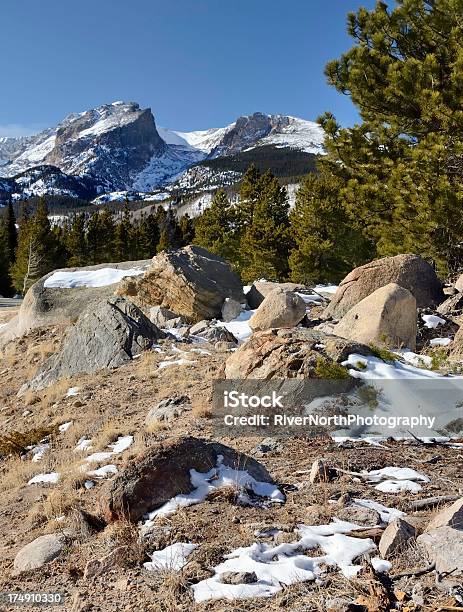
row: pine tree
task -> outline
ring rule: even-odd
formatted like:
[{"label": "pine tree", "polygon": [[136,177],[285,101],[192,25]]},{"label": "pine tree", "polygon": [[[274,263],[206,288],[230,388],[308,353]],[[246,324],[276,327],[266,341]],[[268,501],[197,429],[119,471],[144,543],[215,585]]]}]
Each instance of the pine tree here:
[{"label": "pine tree", "polygon": [[89,262],[88,253],[86,233],[86,217],[84,213],[77,213],[72,219],[68,226],[65,238],[65,243],[68,254],[68,260],[67,265],[70,267],[79,267],[84,266]]},{"label": "pine tree", "polygon": [[350,96],[359,111],[362,123],[351,128],[341,128],[332,115],[327,114],[320,120],[327,134],[325,143],[328,153],[322,164],[324,170],[341,179],[340,196],[353,224],[377,246],[377,255],[388,255],[406,251],[414,251],[435,262],[441,272],[457,271],[463,264],[463,113],[461,102],[463,91],[463,22],[461,18],[463,7],[461,0],[398,0],[392,11],[381,1],[370,11],[363,8],[349,16],[349,33],[355,41],[354,46],[338,60],[328,63],[326,70],[329,82],[339,91]]},{"label": "pine tree", "polygon": [[247,225],[241,240],[240,249],[240,257],[242,258],[241,275],[244,281],[248,282],[261,278],[274,281],[286,280],[289,272],[288,257],[291,244],[288,215],[289,207],[285,188],[281,187],[278,181],[270,172],[266,172],[259,178],[254,202],[252,222]]},{"label": "pine tree", "polygon": [[238,264],[239,252],[239,244],[240,236],[237,230],[236,217],[236,212],[229,200],[224,189],[219,189],[215,194],[210,205],[196,221],[194,242],[212,252],[224,258],[235,266]]},{"label": "pine tree", "polygon": [[160,235],[159,242],[157,246],[157,251],[158,253],[164,250],[179,248],[182,244],[182,237],[178,221],[173,207],[170,204],[166,212],[161,206],[157,214],[157,218],[160,230]]},{"label": "pine tree", "polygon": [[186,246],[193,243],[195,232],[194,228],[194,224],[192,220],[188,214],[184,214],[180,219],[179,224],[179,230],[181,237],[181,242],[182,246]]},{"label": "pine tree", "polygon": [[239,195],[240,201],[239,211],[240,213],[240,222],[242,225],[251,224],[253,220],[254,207],[255,207],[261,191],[260,183],[261,175],[255,164],[251,164],[244,175],[241,182]]},{"label": "pine tree", "polygon": [[48,208],[44,198],[40,198],[34,215],[30,216],[28,208],[24,207],[21,217],[19,236],[15,262],[11,267],[11,275],[14,287],[20,292],[24,294],[33,283],[55,267],[56,252],[57,244],[48,217]]},{"label": "pine tree", "polygon": [[147,259],[155,256],[160,237],[160,233],[157,218],[152,211],[147,215],[143,215],[139,223],[132,226],[133,241],[136,245],[137,259]]},{"label": "pine tree", "polygon": [[6,227],[8,248],[8,255],[9,263],[12,264],[15,259],[15,254],[18,242],[18,233],[16,225],[16,220],[12,203],[11,200],[8,203],[6,211],[4,218],[4,222]]},{"label": "pine tree", "polygon": [[115,239],[115,224],[111,213],[106,209],[94,212],[89,219],[87,226],[87,241],[90,264],[108,263],[117,259]]},{"label": "pine tree", "polygon": [[295,246],[290,255],[291,281],[307,284],[315,282],[338,282],[353,268],[369,260],[374,250],[361,233],[352,227],[352,223],[339,199],[340,182],[336,177],[313,174],[307,176],[297,192],[295,208],[290,212],[291,233]]},{"label": "pine tree", "polygon": [[121,220],[119,222],[116,227],[115,234],[115,248],[117,261],[130,261],[132,258],[131,228],[130,216],[128,204],[126,200],[124,207]]}]

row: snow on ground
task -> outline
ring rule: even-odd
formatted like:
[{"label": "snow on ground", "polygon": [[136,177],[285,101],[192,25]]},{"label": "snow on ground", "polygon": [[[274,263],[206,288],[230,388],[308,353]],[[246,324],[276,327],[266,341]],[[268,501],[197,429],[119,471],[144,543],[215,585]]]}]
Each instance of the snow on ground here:
[{"label": "snow on ground", "polygon": [[447,346],[452,342],[452,338],[435,338],[430,340],[430,345],[433,346]]},{"label": "snow on ground", "polygon": [[66,395],[66,397],[72,397],[77,396],[80,389],[78,388],[80,387],[70,387],[67,392]]},{"label": "snow on ground", "polygon": [[410,364],[418,368],[427,368],[431,367],[432,363],[432,358],[426,355],[420,355],[406,349],[398,349],[393,351],[393,352],[399,356],[405,361]]},{"label": "snow on ground", "polygon": [[164,369],[171,366],[177,366],[192,365],[196,363],[198,363],[194,360],[190,360],[185,358],[181,358],[177,360],[170,360],[172,361],[167,360],[163,361],[158,364],[158,369]]},{"label": "snow on ground", "polygon": [[86,462],[99,462],[104,461],[114,455],[122,452],[131,446],[134,440],[133,436],[130,435],[126,436],[120,436],[115,443],[108,445],[109,451],[105,451],[94,453],[86,458]]},{"label": "snow on ground", "polygon": [[59,480],[60,474],[56,472],[52,472],[50,473],[41,473],[35,476],[28,481],[28,485],[45,483],[52,484],[56,484]]},{"label": "snow on ground", "polygon": [[151,561],[143,564],[144,568],[150,571],[179,571],[185,566],[188,561],[188,556],[199,546],[196,544],[179,542],[166,547],[164,549],[153,552],[151,556]]},{"label": "snow on ground", "polygon": [[75,448],[74,447],[74,452],[81,452],[87,450],[91,448],[92,440],[84,436],[79,439],[77,444]]},{"label": "snow on ground", "polygon": [[329,294],[335,294],[338,288],[338,285],[332,285],[326,284],[328,285],[321,284],[317,284],[314,288],[315,292],[323,294],[324,293]]},{"label": "snow on ground", "polygon": [[438,327],[439,325],[444,324],[446,323],[445,319],[442,318],[436,315],[432,315],[424,314],[422,316],[422,320],[423,320],[426,327],[430,329],[434,329]]},{"label": "snow on ground", "polygon": [[380,483],[375,486],[376,490],[387,493],[396,493],[403,492],[418,493],[422,488],[420,482],[429,483],[430,481],[428,477],[410,468],[401,468],[389,466],[378,470],[373,470],[369,472],[362,472],[366,476],[368,481],[375,483]]},{"label": "snow on ground", "polygon": [[[215,575],[192,586],[196,603],[221,598],[232,600],[253,597],[270,597],[286,586],[303,581],[315,581],[323,575],[323,565],[338,567],[346,578],[355,577],[362,566],[354,564],[355,559],[376,550],[376,546],[372,540],[351,537],[345,534],[363,528],[354,524],[335,519],[329,525],[313,526],[299,525],[297,531],[300,537],[297,541],[273,546],[269,544],[257,542],[248,547],[238,548],[225,556],[225,561],[214,568]],[[219,576],[226,572],[256,572],[257,583],[232,585],[222,583]],[[311,550],[320,550],[324,554],[311,557],[302,553]],[[384,568],[382,559],[376,558],[375,562]]]},{"label": "snow on ground", "polygon": [[99,287],[111,285],[120,282],[124,277],[141,275],[145,271],[140,268],[135,268],[123,270],[123,269],[107,268],[95,270],[67,272],[69,271],[58,271],[53,273],[44,283],[44,288],[65,288],[88,287]]},{"label": "snow on ground", "polygon": [[241,312],[238,317],[229,322],[218,322],[217,326],[226,328],[229,331],[236,337],[239,342],[243,341],[252,335],[252,330],[249,325],[249,321],[253,314],[254,314],[255,310],[247,310]]},{"label": "snow on ground", "polygon": [[256,495],[271,502],[283,503],[285,498],[276,485],[258,481],[245,470],[237,470],[223,464],[223,457],[218,455],[217,465],[204,474],[193,469],[190,470],[190,479],[194,490],[187,494],[180,494],[174,497],[159,508],[149,513],[143,527],[144,531],[152,526],[155,518],[169,516],[180,508],[203,502],[212,491],[230,486],[238,490],[250,490]]},{"label": "snow on ground", "polygon": [[94,470],[87,471],[87,475],[99,479],[104,478],[108,476],[116,474],[118,472],[117,467],[113,464],[109,464]]},{"label": "snow on ground", "polygon": [[377,501],[365,499],[358,498],[354,498],[354,504],[357,506],[372,509],[379,513],[381,520],[385,523],[389,523],[398,518],[405,516],[405,512],[403,512],[395,508],[387,507]]},{"label": "snow on ground", "polygon": [[36,446],[31,449],[32,456],[32,460],[33,462],[37,462],[42,460],[44,455],[50,448],[50,444],[46,443],[42,444],[40,444]]},{"label": "snow on ground", "polygon": [[376,490],[387,493],[395,493],[406,492],[415,493],[419,492],[422,488],[420,484],[416,482],[408,480],[394,481],[390,480],[386,480],[375,486]]},{"label": "snow on ground", "polygon": [[72,425],[73,423],[73,421],[69,421],[62,424],[58,427],[59,431],[62,433],[66,432]]}]

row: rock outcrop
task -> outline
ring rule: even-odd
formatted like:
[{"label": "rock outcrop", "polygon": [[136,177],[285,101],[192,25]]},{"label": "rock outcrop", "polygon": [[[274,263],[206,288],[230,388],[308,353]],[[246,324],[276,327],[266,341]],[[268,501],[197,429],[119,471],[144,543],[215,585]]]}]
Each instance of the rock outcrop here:
[{"label": "rock outcrop", "polygon": [[227,360],[224,367],[224,374],[226,379],[234,379],[309,378],[317,377],[315,371],[319,360],[339,363],[347,359],[349,354],[354,353],[365,355],[371,354],[371,350],[365,345],[332,335],[326,334],[318,330],[303,328],[271,330],[257,332],[238,348]]},{"label": "rock outcrop", "polygon": [[404,551],[410,540],[415,538],[416,534],[415,527],[402,518],[398,518],[390,523],[382,534],[378,547],[382,557],[387,558]]},{"label": "rock outcrop", "polygon": [[444,300],[442,285],[430,264],[417,255],[409,254],[403,254],[372,261],[355,269],[346,276],[339,286],[333,298],[323,314],[325,318],[341,319],[352,307],[379,288],[391,283],[395,283],[411,292],[415,298],[418,308],[435,307]]},{"label": "rock outcrop", "polygon": [[394,283],[390,283],[378,289],[351,308],[334,328],[334,333],[345,338],[366,344],[384,345],[390,347],[398,348],[407,347],[414,350],[416,346],[417,324],[416,300],[410,291]]},{"label": "rock outcrop", "polygon": [[294,292],[278,288],[267,294],[265,298],[252,317],[249,322],[250,327],[255,331],[263,330],[273,328],[288,328],[295,327],[304,317],[306,313],[306,308],[304,300]]},{"label": "rock outcrop", "polygon": [[165,337],[164,333],[153,324],[149,320],[138,307],[123,298],[112,297],[95,307],[91,307],[80,316],[76,324],[68,331],[61,350],[48,358],[43,364],[36,375],[20,392],[24,392],[27,388],[42,389],[61,379],[81,373],[92,373],[104,368],[115,368],[131,360],[136,355],[150,348],[159,339]]},{"label": "rock outcrop", "polygon": [[223,456],[223,465],[229,466],[235,469],[245,469],[252,477],[261,482],[272,483],[272,478],[265,468],[255,460],[231,448],[221,444],[191,437],[172,438],[147,450],[128,464],[118,475],[104,486],[100,498],[100,508],[107,522],[127,517],[130,521],[136,522],[148,512],[161,506],[179,494],[188,494],[194,490],[191,480],[190,470],[194,469],[199,472],[208,472],[216,465],[219,456]]},{"label": "rock outcrop", "polygon": [[205,319],[219,318],[226,297],[240,302],[244,301],[241,281],[224,260],[200,247],[189,246],[181,249],[163,252],[154,257],[144,275],[136,278],[128,279],[118,287],[117,294],[127,297],[143,308],[147,308],[158,305],[169,309],[181,316],[191,323],[195,323]]}]

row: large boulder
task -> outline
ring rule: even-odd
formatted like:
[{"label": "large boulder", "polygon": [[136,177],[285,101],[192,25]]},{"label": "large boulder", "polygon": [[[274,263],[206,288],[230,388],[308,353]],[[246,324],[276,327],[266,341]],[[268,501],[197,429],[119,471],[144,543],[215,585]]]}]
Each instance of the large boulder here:
[{"label": "large boulder", "polygon": [[306,307],[304,301],[297,293],[278,288],[270,292],[265,298],[252,317],[249,322],[250,327],[255,331],[273,328],[294,327],[303,319],[306,313]]},{"label": "large boulder", "polygon": [[219,456],[223,458],[221,464],[237,469],[245,470],[258,481],[268,483],[274,482],[266,468],[254,459],[220,443],[189,437],[180,437],[171,439],[147,450],[133,460],[114,478],[103,487],[100,499],[100,509],[107,522],[124,517],[135,523],[148,512],[160,507],[177,495],[191,493],[195,488],[192,483],[190,470],[206,473],[217,464]]},{"label": "large boulder", "polygon": [[128,297],[142,308],[148,308],[157,305],[167,308],[181,316],[191,323],[220,317],[223,304],[226,298],[231,298],[239,302],[244,302],[241,282],[237,275],[232,271],[228,263],[219,257],[200,247],[190,246],[177,250],[165,251],[154,257],[143,276],[128,279],[118,287],[117,294]]},{"label": "large boulder", "polygon": [[444,300],[442,285],[430,264],[417,255],[409,254],[404,254],[377,260],[356,268],[347,275],[341,283],[327,308],[324,312],[324,318],[340,319],[354,306],[377,289],[390,283],[395,283],[410,291],[415,298],[418,308],[434,307]]},{"label": "large boulder", "polygon": [[151,322],[138,307],[123,298],[112,297],[96,306],[88,309],[80,316],[75,326],[69,329],[63,343],[61,350],[48,358],[43,364],[34,378],[21,389],[21,393],[29,388],[42,389],[61,379],[81,373],[92,373],[104,368],[116,368],[128,362],[141,352],[152,347],[158,339],[165,337],[164,333]]},{"label": "large boulder", "polygon": [[316,377],[317,364],[321,361],[341,363],[352,353],[367,355],[371,354],[371,349],[362,344],[316,330],[304,328],[269,330],[255,333],[233,353],[229,357],[224,366],[224,372],[225,378],[234,380],[245,379],[261,379],[312,378]]},{"label": "large boulder", "polygon": [[17,554],[14,560],[14,571],[18,573],[39,568],[57,558],[64,548],[65,544],[65,539],[62,535],[56,534],[47,534],[37,538],[22,548]]},{"label": "large boulder", "polygon": [[69,325],[76,321],[83,310],[93,307],[113,295],[115,289],[126,271],[130,275],[142,271],[148,267],[150,260],[108,263],[77,268],[71,268],[56,270],[47,274],[29,288],[21,305],[17,318],[10,322],[8,331],[12,337],[22,335],[33,328],[58,325]]},{"label": "large boulder", "polygon": [[407,347],[413,350],[416,348],[417,320],[416,300],[411,292],[395,283],[391,283],[378,289],[351,308],[334,328],[334,334],[365,344],[385,345],[396,348]]},{"label": "large boulder", "polygon": [[463,292],[463,274],[461,274],[456,281],[454,285],[455,289],[459,292]]},{"label": "large boulder", "polygon": [[251,285],[250,289],[246,295],[246,298],[250,308],[254,309],[258,308],[268,294],[278,288],[287,291],[297,292],[300,291],[307,291],[307,287],[304,285],[296,283],[279,283],[262,280],[260,281],[256,281]]}]

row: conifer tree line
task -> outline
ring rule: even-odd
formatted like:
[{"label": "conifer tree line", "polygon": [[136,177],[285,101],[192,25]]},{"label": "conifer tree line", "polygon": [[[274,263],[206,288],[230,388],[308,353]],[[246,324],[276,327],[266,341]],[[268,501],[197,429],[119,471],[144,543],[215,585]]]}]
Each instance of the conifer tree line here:
[{"label": "conifer tree line", "polygon": [[193,242],[193,225],[187,214],[178,221],[173,209],[165,210],[161,207],[135,220],[131,217],[127,202],[119,215],[114,215],[106,209],[90,213],[77,213],[63,224],[57,225],[50,222],[46,198],[40,198],[35,211],[31,211],[27,201],[22,204],[17,224],[11,202],[0,217],[0,295],[9,296],[18,293],[23,295],[34,282],[52,270],[65,267],[77,267],[102,263],[147,259],[164,249],[177,248]]}]

